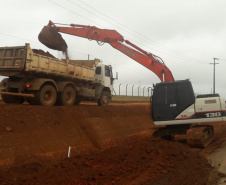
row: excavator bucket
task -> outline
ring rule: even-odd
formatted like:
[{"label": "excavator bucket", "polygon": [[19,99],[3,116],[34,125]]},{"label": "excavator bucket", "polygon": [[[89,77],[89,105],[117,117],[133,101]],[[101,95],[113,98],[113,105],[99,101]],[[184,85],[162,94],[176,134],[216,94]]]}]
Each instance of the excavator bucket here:
[{"label": "excavator bucket", "polygon": [[38,38],[40,42],[46,46],[51,49],[57,50],[65,52],[67,51],[67,45],[65,41],[62,37],[60,33],[57,32],[57,30],[47,26],[44,26],[40,33],[39,32]]}]

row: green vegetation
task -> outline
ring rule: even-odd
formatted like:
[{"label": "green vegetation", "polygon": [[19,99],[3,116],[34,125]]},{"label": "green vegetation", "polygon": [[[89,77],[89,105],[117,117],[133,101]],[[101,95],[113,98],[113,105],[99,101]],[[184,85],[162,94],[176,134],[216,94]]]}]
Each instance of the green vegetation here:
[{"label": "green vegetation", "polygon": [[[121,96],[115,95],[112,97],[112,101],[127,101],[142,102],[148,102],[150,101],[150,97],[135,96]],[[1,100],[1,96],[0,94],[0,98]]]},{"label": "green vegetation", "polygon": [[112,101],[130,101],[139,102],[137,101],[141,102],[139,101],[148,102],[150,101],[150,97],[135,96],[121,96],[115,95],[112,97]]}]

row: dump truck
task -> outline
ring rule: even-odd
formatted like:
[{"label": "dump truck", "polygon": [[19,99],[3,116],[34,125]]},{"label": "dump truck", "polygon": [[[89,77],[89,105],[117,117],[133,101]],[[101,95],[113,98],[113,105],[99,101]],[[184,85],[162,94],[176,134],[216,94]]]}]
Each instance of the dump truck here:
[{"label": "dump truck", "polygon": [[100,59],[88,60],[69,60],[69,58],[60,60],[51,55],[50,53],[35,49],[31,49],[30,44],[25,44],[24,46],[6,47],[0,47],[0,76],[7,76],[1,82],[1,88],[0,93],[4,102],[9,103],[21,104],[26,100],[29,104],[36,105],[52,106],[55,105],[71,105],[78,104],[83,100],[95,101],[100,106],[107,106],[112,97],[113,83],[112,67],[109,65],[105,65]]}]

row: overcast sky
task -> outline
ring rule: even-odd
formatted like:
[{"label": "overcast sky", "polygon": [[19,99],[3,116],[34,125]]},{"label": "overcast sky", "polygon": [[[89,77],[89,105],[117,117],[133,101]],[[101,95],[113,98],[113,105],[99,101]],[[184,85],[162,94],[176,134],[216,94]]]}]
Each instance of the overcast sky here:
[{"label": "overcast sky", "polygon": [[[94,26],[105,29],[112,29],[116,30],[123,35],[126,40],[129,40],[145,50],[161,57],[172,73],[176,80],[190,79],[193,85],[194,91],[199,94],[210,93],[213,91],[213,64],[213,58],[218,58],[216,68],[216,92],[226,99],[226,71],[226,0],[191,0],[187,1],[183,0],[141,0],[137,1],[133,0],[56,0],[40,0],[36,1],[28,0],[1,0],[1,9],[0,13],[1,19],[0,39],[1,47],[6,46],[19,46],[29,42],[32,48],[41,49],[48,51],[56,57],[63,58],[61,53],[50,49],[41,44],[38,40],[38,35],[42,28],[51,20],[56,23],[71,24],[69,23],[88,25]],[[99,58],[106,64],[112,65],[114,74],[118,72],[119,78],[115,83],[115,90],[118,95],[119,91],[119,84],[121,84],[121,94],[125,94],[125,88],[128,83],[128,94],[131,93],[132,85],[134,85],[134,94],[137,94],[138,86],[147,93],[147,87],[151,87],[152,84],[160,82],[159,78],[152,72],[118,51],[107,44],[99,46],[96,42],[70,35],[62,34],[68,45],[70,59],[87,59],[89,54],[91,59],[95,58]]]}]

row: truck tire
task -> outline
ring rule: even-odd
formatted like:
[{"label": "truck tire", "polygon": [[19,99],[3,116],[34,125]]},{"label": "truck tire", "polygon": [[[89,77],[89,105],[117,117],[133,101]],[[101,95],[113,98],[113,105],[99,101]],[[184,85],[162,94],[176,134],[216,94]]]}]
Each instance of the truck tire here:
[{"label": "truck tire", "polygon": [[37,101],[37,98],[27,98],[26,101],[31,105],[38,105],[39,103],[38,102],[40,101]]},{"label": "truck tire", "polygon": [[12,103],[11,99],[9,95],[2,94],[1,96],[3,101],[6,103]]},{"label": "truck tire", "polygon": [[1,97],[2,95],[2,99],[5,103],[20,104],[24,103],[25,99],[21,97],[17,96],[8,95],[2,94]]},{"label": "truck tire", "polygon": [[69,106],[74,105],[76,97],[76,94],[74,88],[70,86],[66,86],[63,91],[60,98],[61,99],[60,103],[65,106]]},{"label": "truck tire", "polygon": [[52,106],[56,103],[57,95],[56,89],[51,85],[44,85],[38,92],[35,96],[36,96],[35,99],[38,102],[36,103],[42,105],[47,106]]},{"label": "truck tire", "polygon": [[103,91],[99,99],[98,100],[98,106],[108,106],[108,104],[110,100],[110,95],[107,91]]},{"label": "truck tire", "polygon": [[37,105],[38,104],[37,97],[37,91],[31,91],[28,93],[33,94],[34,94],[34,97],[26,97],[25,99],[27,102],[28,103],[31,105]]},{"label": "truck tire", "polygon": [[80,97],[76,97],[75,102],[74,104],[77,105],[79,105],[82,100]]}]

